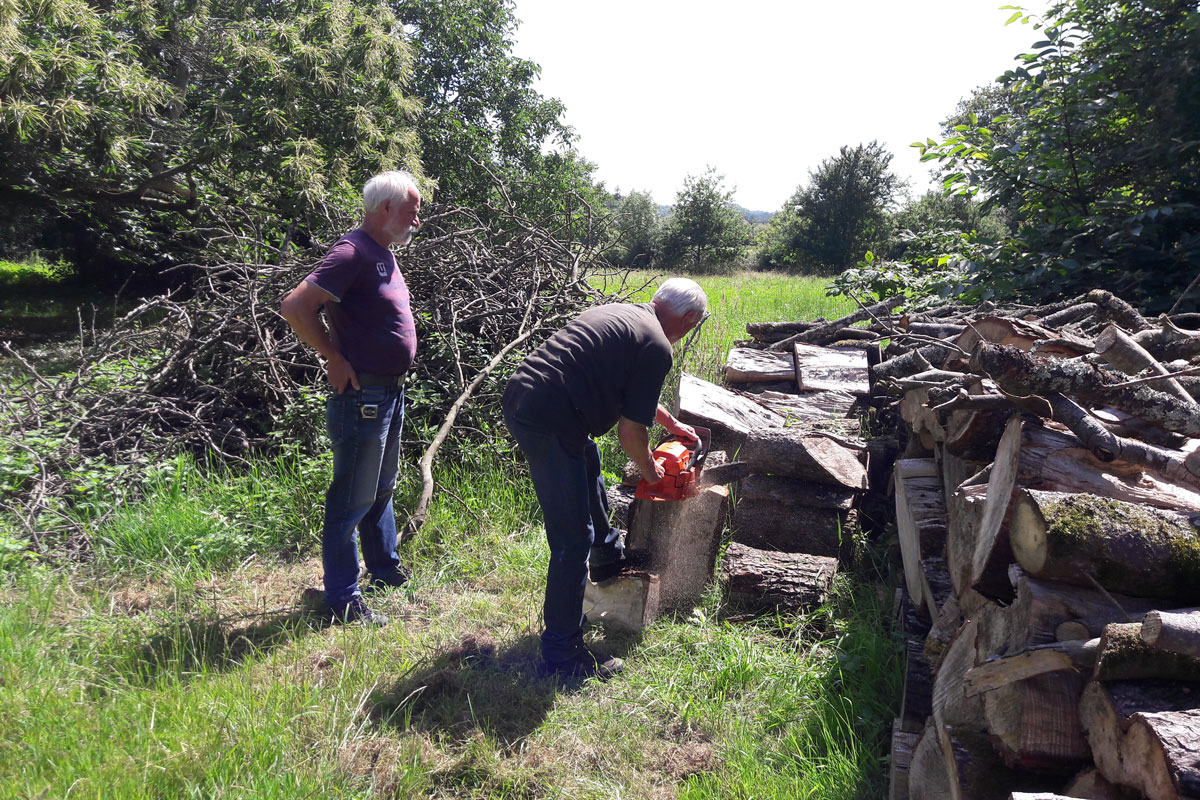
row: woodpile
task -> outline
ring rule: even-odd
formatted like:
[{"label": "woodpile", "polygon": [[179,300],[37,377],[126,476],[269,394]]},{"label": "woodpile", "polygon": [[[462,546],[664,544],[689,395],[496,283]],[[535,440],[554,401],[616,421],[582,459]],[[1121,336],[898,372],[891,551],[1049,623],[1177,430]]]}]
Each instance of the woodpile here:
[{"label": "woodpile", "polygon": [[1109,292],[1096,290],[1068,305],[1007,310],[950,308],[923,315],[872,314],[873,326],[891,336],[888,350],[870,370],[871,407],[897,411],[903,449],[892,470],[896,526],[904,577],[896,614],[907,633],[905,696],[893,732],[891,798],[1200,798],[1200,588],[1200,387],[1191,377],[1200,334],[1166,318],[1150,322]]}]

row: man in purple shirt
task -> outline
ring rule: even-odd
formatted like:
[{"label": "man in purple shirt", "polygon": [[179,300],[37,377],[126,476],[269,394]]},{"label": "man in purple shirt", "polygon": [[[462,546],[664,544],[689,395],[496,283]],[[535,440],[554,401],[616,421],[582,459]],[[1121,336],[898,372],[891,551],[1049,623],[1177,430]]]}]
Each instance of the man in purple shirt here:
[{"label": "man in purple shirt", "polygon": [[[334,456],[333,478],[326,496],[322,543],[325,593],[336,621],[387,624],[389,618],[368,608],[359,589],[358,537],[372,590],[403,585],[410,575],[397,556],[397,534],[392,501],[399,463],[399,441],[403,412],[403,379],[415,356],[416,336],[407,287],[389,246],[408,244],[419,225],[420,193],[411,174],[391,170],[372,177],[363,188],[363,225],[343,236],[329,251],[323,262],[283,300],[281,312],[298,336],[323,357],[332,392],[327,401],[326,421]],[[328,328],[320,316],[323,307]]]}]

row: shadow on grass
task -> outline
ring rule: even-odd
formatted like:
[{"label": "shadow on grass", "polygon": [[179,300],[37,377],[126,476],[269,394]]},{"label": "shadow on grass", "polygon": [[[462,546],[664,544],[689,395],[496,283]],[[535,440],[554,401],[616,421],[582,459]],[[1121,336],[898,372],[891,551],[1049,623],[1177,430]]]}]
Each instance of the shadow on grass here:
[{"label": "shadow on grass", "polygon": [[297,608],[286,612],[257,614],[247,619],[234,621],[214,614],[207,614],[200,617],[173,621],[153,633],[148,640],[131,654],[125,672],[135,682],[150,684],[163,677],[185,680],[189,677],[236,668],[306,633],[320,630],[333,624],[331,617],[305,608]]},{"label": "shadow on grass", "polygon": [[[517,745],[541,725],[559,693],[575,693],[593,680],[546,677],[540,672],[540,638],[530,633],[500,648],[487,634],[466,635],[456,646],[436,655],[425,667],[415,670],[376,696],[371,716],[382,724],[404,730],[416,730],[445,736],[463,743],[482,731],[506,748]],[[640,635],[610,634],[592,647],[597,651],[622,658],[640,639]]]}]

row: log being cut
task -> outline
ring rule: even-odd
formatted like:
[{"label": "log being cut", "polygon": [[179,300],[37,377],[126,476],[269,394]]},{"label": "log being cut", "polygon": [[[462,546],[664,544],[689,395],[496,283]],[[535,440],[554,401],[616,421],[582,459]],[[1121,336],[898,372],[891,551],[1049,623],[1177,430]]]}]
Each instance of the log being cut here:
[{"label": "log being cut", "polygon": [[710,428],[712,435],[711,447],[733,453],[740,449],[751,431],[782,427],[784,423],[783,417],[743,396],[684,372],[680,378],[678,419],[686,423]]},{"label": "log being cut", "polygon": [[836,437],[812,433],[792,428],[771,428],[751,431],[738,455],[738,460],[747,462],[754,473],[790,476],[818,483],[837,485],[856,490],[866,490],[866,469],[857,456],[857,451],[839,442]]}]

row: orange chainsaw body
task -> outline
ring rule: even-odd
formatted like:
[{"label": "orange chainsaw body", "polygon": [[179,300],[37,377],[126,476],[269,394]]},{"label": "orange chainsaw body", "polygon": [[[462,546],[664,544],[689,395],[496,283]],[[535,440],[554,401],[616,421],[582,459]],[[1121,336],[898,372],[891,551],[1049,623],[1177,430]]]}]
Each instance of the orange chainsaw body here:
[{"label": "orange chainsaw body", "polygon": [[698,479],[708,447],[708,429],[696,428],[701,439],[690,444],[672,437],[658,445],[652,453],[655,462],[662,466],[664,473],[663,479],[652,483],[643,478],[638,482],[634,498],[653,501],[681,501],[697,494]]}]

